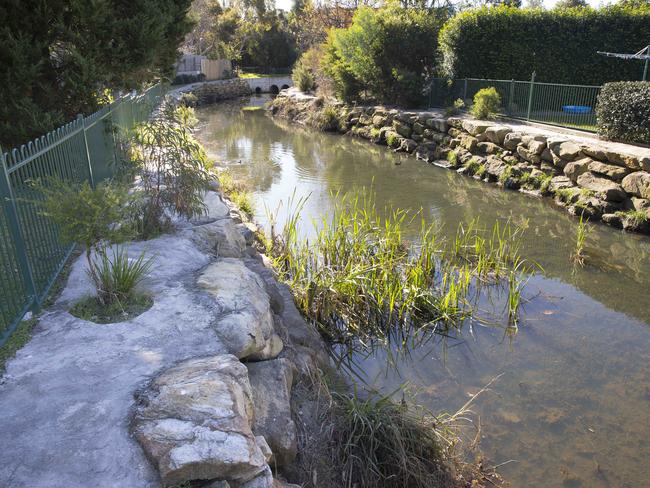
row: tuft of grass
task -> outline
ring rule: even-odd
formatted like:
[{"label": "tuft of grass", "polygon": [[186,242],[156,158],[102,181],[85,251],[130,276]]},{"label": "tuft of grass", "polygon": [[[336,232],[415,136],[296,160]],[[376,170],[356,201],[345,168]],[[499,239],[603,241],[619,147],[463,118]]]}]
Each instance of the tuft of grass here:
[{"label": "tuft of grass", "polygon": [[584,266],[587,258],[585,251],[586,240],[592,229],[588,223],[588,219],[584,219],[581,214],[576,233],[576,240],[574,249],[571,255],[571,259],[576,265]]},{"label": "tuft of grass", "polygon": [[619,211],[615,214],[629,222],[630,222],[632,226],[637,227],[649,221],[650,220],[650,216],[647,211],[639,210],[629,210],[625,211]]},{"label": "tuft of grass", "polygon": [[134,295],[136,287],[142,282],[153,266],[153,258],[145,258],[144,251],[135,259],[130,259],[124,248],[120,246],[115,249],[110,258],[106,249],[99,253],[99,259],[95,261],[95,267],[94,272],[89,274],[96,287],[100,303],[110,306],[115,303],[128,302]]},{"label": "tuft of grass", "polygon": [[90,296],[83,299],[76,303],[70,310],[71,314],[81,319],[101,324],[106,324],[120,322],[129,320],[140,315],[153,306],[153,300],[150,296],[140,293],[134,293],[125,300],[121,301],[116,301],[110,304],[103,304],[94,296]]},{"label": "tuft of grass", "polygon": [[243,183],[235,180],[230,170],[226,169],[222,169],[218,174],[218,178],[223,192],[233,203],[249,217],[251,217],[255,212],[255,206],[253,196]]},{"label": "tuft of grass", "polygon": [[454,151],[449,151],[447,154],[447,161],[454,167],[458,166],[459,163],[457,153]]},{"label": "tuft of grass", "polygon": [[394,132],[388,132],[386,135],[386,141],[388,146],[392,148],[396,148],[399,144],[400,138],[398,134]]}]

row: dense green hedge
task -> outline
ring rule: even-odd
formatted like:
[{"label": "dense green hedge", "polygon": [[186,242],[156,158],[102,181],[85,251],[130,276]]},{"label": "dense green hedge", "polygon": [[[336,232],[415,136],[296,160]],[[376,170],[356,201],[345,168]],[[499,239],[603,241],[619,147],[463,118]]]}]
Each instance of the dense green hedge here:
[{"label": "dense green hedge", "polygon": [[598,99],[597,114],[599,133],[609,139],[650,144],[650,82],[617,82],[604,84]]},{"label": "dense green hedge", "polygon": [[644,62],[637,60],[623,60],[599,55],[596,51],[635,53],[650,41],[650,9],[634,9],[619,7],[609,7],[596,10],[589,8],[553,10],[485,7],[460,13],[448,21],[440,32],[440,48],[443,58],[442,67],[444,76],[462,78],[466,77],[529,80],[532,72],[536,71],[538,81],[577,84],[598,85],[608,81],[641,80]]}]

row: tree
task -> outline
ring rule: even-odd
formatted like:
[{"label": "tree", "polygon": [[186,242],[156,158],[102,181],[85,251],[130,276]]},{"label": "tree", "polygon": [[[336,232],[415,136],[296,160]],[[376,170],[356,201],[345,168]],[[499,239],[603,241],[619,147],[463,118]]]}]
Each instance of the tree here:
[{"label": "tree", "polygon": [[533,9],[543,9],[544,5],[543,0],[527,0],[526,3],[526,8]]},{"label": "tree", "polygon": [[556,4],[554,8],[556,9],[579,8],[584,8],[588,7],[586,0],[559,0]]},{"label": "tree", "polygon": [[93,0],[6,0],[0,3],[0,17],[3,21],[0,34],[0,144],[10,147],[50,130],[80,113],[96,110],[102,101],[100,95],[107,89],[116,91],[135,88],[158,77],[170,75],[177,56],[177,50],[192,25],[186,16],[192,0]]},{"label": "tree", "polygon": [[444,18],[436,12],[420,9],[403,8],[393,2],[379,9],[364,7],[358,9],[349,28],[332,30],[328,38],[324,63],[325,69],[334,81],[338,94],[345,98],[353,98],[365,92],[382,102],[411,105],[418,102],[422,97],[427,78],[431,75],[435,66],[438,33]]}]

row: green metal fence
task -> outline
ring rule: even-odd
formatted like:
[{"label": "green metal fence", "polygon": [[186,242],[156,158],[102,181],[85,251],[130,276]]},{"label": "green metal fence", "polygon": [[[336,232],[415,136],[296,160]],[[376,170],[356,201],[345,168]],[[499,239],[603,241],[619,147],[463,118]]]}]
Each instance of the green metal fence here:
[{"label": "green metal fence", "polygon": [[433,80],[429,97],[429,107],[447,107],[453,105],[453,101],[459,98],[469,104],[478,90],[488,87],[494,87],[501,96],[503,114],[509,117],[594,132],[598,129],[595,111],[598,96],[600,92],[601,86],[553,84],[534,82],[534,74],[530,81],[484,79],[461,79],[449,80],[438,78]]},{"label": "green metal fence", "polygon": [[73,243],[61,243],[57,226],[39,212],[36,202],[41,198],[30,182],[41,178],[56,177],[75,182],[89,181],[93,185],[112,176],[123,157],[119,136],[148,118],[164,93],[164,87],[159,84],[140,94],[129,94],[87,117],[81,116],[74,121],[21,147],[5,153],[0,151],[0,345],[5,343],[27,311],[38,309],[71,252]]}]

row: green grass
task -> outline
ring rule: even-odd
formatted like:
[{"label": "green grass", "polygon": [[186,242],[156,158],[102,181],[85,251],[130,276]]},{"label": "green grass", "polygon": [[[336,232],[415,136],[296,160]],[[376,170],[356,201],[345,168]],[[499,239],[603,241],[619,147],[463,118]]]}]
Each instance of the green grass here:
[{"label": "green grass", "polygon": [[631,222],[634,227],[638,226],[650,220],[650,216],[647,211],[639,210],[628,210],[626,211],[620,211],[616,212],[616,215]]},{"label": "green grass", "polygon": [[[331,214],[315,224],[316,236],[307,242],[299,237],[298,221],[304,199],[295,203],[296,209],[280,235],[271,234],[271,252],[281,277],[292,286],[300,310],[318,325],[323,335],[332,342],[348,346],[364,348],[397,340],[403,345],[415,334],[422,332],[438,333],[460,328],[466,319],[475,316],[478,312],[473,291],[482,286],[498,284],[506,277],[514,281],[509,288],[520,295],[522,276],[528,272],[528,267],[519,256],[521,229],[508,223],[495,225],[491,230],[483,230],[477,221],[459,225],[455,239],[450,242],[443,241],[438,226],[425,223],[422,217],[402,210],[387,209],[380,215],[372,195],[362,193],[337,196],[337,204]],[[420,217],[420,232],[413,245],[403,238],[404,227]],[[511,311],[515,315],[520,301],[518,296]]]},{"label": "green grass", "polygon": [[288,76],[286,75],[269,74],[257,73],[240,73],[238,78],[247,79],[251,79],[266,78],[284,76]]},{"label": "green grass", "polygon": [[253,195],[241,181],[237,181],[230,170],[225,168],[218,172],[218,178],[223,192],[234,204],[248,216],[251,217],[255,212],[255,205]]},{"label": "green grass", "polygon": [[571,259],[576,265],[582,266],[585,264],[587,257],[585,249],[586,240],[592,229],[590,225],[588,225],[588,219],[584,219],[581,214],[576,233],[575,244]]},{"label": "green grass", "polygon": [[125,301],[115,301],[109,304],[102,304],[96,297],[92,296],[86,297],[75,304],[70,310],[71,314],[81,319],[101,324],[106,324],[126,321],[136,317],[150,308],[153,304],[153,300],[150,296],[140,293],[135,293]]}]

